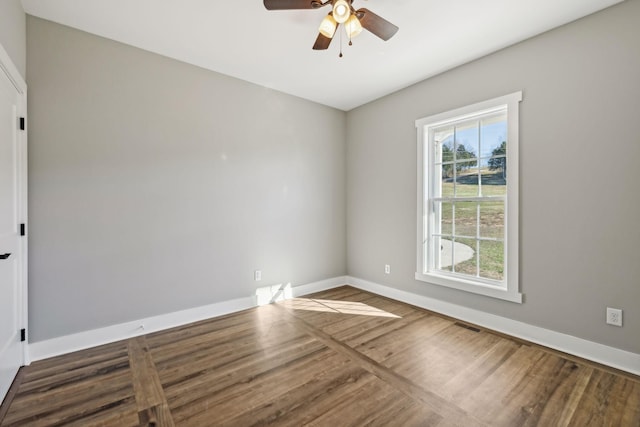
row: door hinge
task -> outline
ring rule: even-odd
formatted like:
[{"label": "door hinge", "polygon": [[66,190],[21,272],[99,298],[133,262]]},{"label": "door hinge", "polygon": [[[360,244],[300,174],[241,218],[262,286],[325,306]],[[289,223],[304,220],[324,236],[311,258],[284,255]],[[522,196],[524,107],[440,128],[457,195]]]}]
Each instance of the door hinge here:
[{"label": "door hinge", "polygon": [[25,130],[25,119],[24,117],[20,117],[19,120],[19,129],[21,130]]},{"label": "door hinge", "polygon": [[20,330],[21,342],[27,341],[26,340],[26,328],[25,330],[24,328]]},{"label": "door hinge", "polygon": [[24,223],[21,223],[20,226],[20,236],[25,236],[26,234],[26,228]]}]

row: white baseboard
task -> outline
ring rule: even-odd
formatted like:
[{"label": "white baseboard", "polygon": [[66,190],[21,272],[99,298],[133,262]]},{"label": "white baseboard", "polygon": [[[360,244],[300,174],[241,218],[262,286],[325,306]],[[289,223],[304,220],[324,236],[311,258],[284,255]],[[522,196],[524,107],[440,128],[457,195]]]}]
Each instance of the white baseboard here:
[{"label": "white baseboard", "polygon": [[255,299],[251,296],[198,307],[109,326],[54,338],[29,344],[29,352],[32,362],[80,350],[162,330],[209,318],[244,310],[255,306]]},{"label": "white baseboard", "polygon": [[354,277],[346,276],[346,283],[354,287],[416,306],[512,336],[618,369],[640,376],[640,354],[630,352],[525,323],[488,313],[397,289]]},{"label": "white baseboard", "polygon": [[[29,358],[27,363],[52,357],[133,337],[155,332],[190,323],[240,311],[258,306],[256,295],[247,297],[226,301],[146,318],[54,338],[29,344],[28,349]],[[346,283],[346,277],[342,276],[293,287],[288,284],[289,293],[293,297],[342,286]],[[280,284],[272,287],[282,287]]]}]

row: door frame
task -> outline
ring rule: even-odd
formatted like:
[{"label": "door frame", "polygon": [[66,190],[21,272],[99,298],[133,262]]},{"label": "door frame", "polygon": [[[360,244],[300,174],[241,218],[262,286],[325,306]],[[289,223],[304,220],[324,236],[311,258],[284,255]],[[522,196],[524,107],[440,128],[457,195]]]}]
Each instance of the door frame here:
[{"label": "door frame", "polygon": [[[19,240],[20,262],[18,274],[18,320],[26,332],[25,340],[22,344],[22,365],[30,365],[30,356],[28,350],[28,260],[28,226],[27,203],[28,199],[27,164],[27,131],[28,127],[25,122],[24,130],[17,130],[17,137],[18,151],[17,156],[18,166],[18,222],[25,225],[25,236]],[[18,98],[17,113],[18,117],[24,117],[27,121],[27,84],[2,45],[0,43],[0,71],[6,75],[19,94]]]}]

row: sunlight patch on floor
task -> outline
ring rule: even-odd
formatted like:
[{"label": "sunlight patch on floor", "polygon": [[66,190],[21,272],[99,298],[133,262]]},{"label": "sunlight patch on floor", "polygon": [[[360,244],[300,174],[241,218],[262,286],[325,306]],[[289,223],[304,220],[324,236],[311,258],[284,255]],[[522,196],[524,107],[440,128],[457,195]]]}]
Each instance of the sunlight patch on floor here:
[{"label": "sunlight patch on floor", "polygon": [[400,318],[400,316],[385,311],[360,302],[345,301],[303,298],[296,298],[285,301],[286,306],[297,310],[301,310],[347,314],[382,317]]}]

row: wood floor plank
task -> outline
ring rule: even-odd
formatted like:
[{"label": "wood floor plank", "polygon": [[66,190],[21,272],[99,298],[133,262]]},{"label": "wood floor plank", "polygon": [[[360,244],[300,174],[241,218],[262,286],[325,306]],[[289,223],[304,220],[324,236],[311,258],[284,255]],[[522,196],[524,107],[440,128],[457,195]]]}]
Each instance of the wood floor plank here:
[{"label": "wood floor plank", "polygon": [[61,365],[61,369],[54,373],[53,372],[46,376],[30,377],[29,381],[24,381],[21,386],[22,395],[35,390],[43,390],[54,387],[59,388],[66,384],[76,383],[80,381],[94,378],[106,374],[110,372],[129,369],[129,361],[126,353],[119,353],[111,358],[103,360],[97,360],[93,362],[74,366],[73,367],[66,364]]},{"label": "wood floor plank", "polygon": [[570,369],[574,371],[567,380],[561,381],[558,386],[548,398],[543,408],[541,408],[539,419],[531,418],[530,425],[535,420],[538,425],[543,425],[566,426],[570,425],[578,403],[584,392],[593,373],[593,369],[576,365],[568,365]]},{"label": "wood floor plank", "polygon": [[[237,420],[245,416],[250,419],[256,414],[260,413],[260,409],[266,407],[270,409],[279,402],[286,404],[287,397],[294,397],[295,403],[288,402],[290,406],[296,406],[301,404],[300,396],[287,396],[287,392],[305,385],[312,387],[325,377],[330,376],[336,384],[350,381],[357,382],[368,373],[359,367],[349,363],[344,357],[326,348],[322,353],[309,358],[300,359],[286,366],[270,370],[251,380],[251,388],[233,386],[214,396],[216,404],[194,414],[194,410],[189,410],[190,416],[183,419],[185,425],[201,426],[208,422],[215,425],[243,425]],[[321,363],[322,369],[315,369]]]},{"label": "wood floor plank", "polygon": [[25,370],[24,384],[29,384],[37,380],[41,379],[44,383],[53,376],[60,375],[61,371],[69,372],[79,370],[88,367],[92,369],[95,364],[105,362],[109,364],[112,360],[127,357],[127,348],[125,340],[119,342],[75,352],[32,363],[29,369]]},{"label": "wood floor plank", "polygon": [[46,396],[24,407],[15,401],[1,425],[22,426],[39,426],[62,425],[78,421],[82,423],[85,418],[92,418],[100,414],[113,411],[128,413],[134,401],[130,388],[130,380],[123,382],[116,382],[112,379],[106,382],[104,388],[98,392],[83,393],[84,390],[80,389],[71,396],[59,397],[55,394]]},{"label": "wood floor plank", "polygon": [[288,325],[283,324],[269,331],[259,331],[254,329],[251,333],[227,334],[222,334],[216,331],[210,334],[199,335],[195,341],[193,338],[178,340],[170,344],[152,346],[151,350],[157,366],[162,371],[174,368],[181,369],[193,369],[202,363],[185,363],[194,359],[199,362],[200,358],[218,358],[218,364],[224,364],[227,359],[231,360],[242,356],[274,347],[303,337],[303,334]]},{"label": "wood floor plank", "polygon": [[[453,377],[460,373],[461,368],[472,364],[485,353],[489,351],[502,339],[492,334],[478,333],[452,324],[433,335],[423,338],[419,335],[415,335],[416,329],[404,330],[403,336],[405,340],[402,344],[402,351],[396,351],[380,360],[383,365],[408,378],[427,389],[443,390],[444,385]],[[415,363],[421,360],[429,363]],[[435,365],[439,369],[432,369]]]},{"label": "wood floor plank", "polygon": [[321,304],[316,303],[312,301],[301,301],[297,299],[281,302],[280,304],[297,314],[298,318],[302,319],[308,323],[313,325],[318,328],[326,327],[332,324],[340,322],[352,316],[340,313],[334,309]]},{"label": "wood floor plank", "polygon": [[376,338],[365,342],[356,347],[356,350],[378,362],[382,362],[396,354],[407,355],[409,349],[416,345],[416,339],[420,342],[428,340],[431,336],[435,335],[444,330],[452,325],[452,321],[435,316],[427,316],[420,321],[410,323],[400,329],[390,329],[386,333],[378,335]]},{"label": "wood floor plank", "polygon": [[335,337],[348,337],[354,335],[354,330],[356,334],[361,331],[370,329],[375,326],[384,324],[388,322],[392,322],[400,320],[402,317],[396,314],[385,311],[383,311],[383,314],[379,315],[374,314],[370,315],[358,315],[349,317],[340,322],[336,322],[322,328],[324,332]]},{"label": "wood floor plank", "polygon": [[602,371],[594,370],[573,414],[570,425],[596,426],[600,425],[623,426],[640,426],[640,383]]},{"label": "wood floor plank", "polygon": [[375,377],[355,364],[351,363],[330,371],[330,375],[324,375],[307,383],[291,389],[274,399],[240,415],[235,418],[223,421],[228,425],[245,425],[276,424],[280,426],[289,426],[293,427],[307,424],[329,411],[336,406],[343,400],[345,395],[351,395],[360,394],[363,386],[369,382],[374,381]]},{"label": "wood floor plank", "polygon": [[24,367],[21,367],[18,371],[10,387],[1,403],[0,408],[0,425],[1,425],[22,383],[25,373]]},{"label": "wood floor plank", "polygon": [[172,427],[175,425],[165,396],[164,391],[144,336],[130,339],[128,344],[133,386],[140,422],[143,425],[151,425],[161,427]]},{"label": "wood floor plank", "polygon": [[399,319],[386,319],[381,322],[371,323],[354,328],[346,329],[334,335],[336,339],[339,339],[354,348],[359,349],[365,348],[367,344],[386,335],[398,334],[401,329],[414,323],[421,321],[430,315],[424,312],[413,311]]},{"label": "wood floor plank", "polygon": [[322,360],[322,353],[327,350],[322,344],[312,339],[307,339],[305,343],[292,343],[288,346],[283,346],[281,352],[272,352],[267,356],[261,355],[257,353],[226,365],[220,369],[204,369],[201,374],[187,378],[173,385],[166,387],[166,394],[172,410],[176,414],[181,411],[183,406],[189,405],[194,412],[198,411],[202,406],[208,407],[212,398],[215,394],[228,393],[230,387],[237,387],[239,395],[244,393],[254,385],[255,381],[266,375],[271,371],[285,369],[297,363],[301,363],[308,359]]},{"label": "wood floor plank", "polygon": [[149,346],[156,347],[174,342],[183,339],[217,331],[224,333],[230,329],[238,326],[242,329],[251,329],[256,326],[261,322],[265,322],[265,315],[258,311],[247,310],[236,313],[205,320],[153,333],[146,336]]},{"label": "wood floor plank", "polygon": [[[461,407],[465,408],[484,420],[491,420],[499,425],[538,425],[546,408],[552,409],[553,414],[559,414],[558,407],[554,409],[555,403],[566,399],[566,392],[562,392],[562,384],[568,389],[573,389],[579,380],[578,367],[572,362],[540,351],[530,347],[523,346],[508,359],[495,372],[468,395],[461,403]],[[495,400],[503,403],[495,406]],[[546,411],[548,419],[551,412]]]},{"label": "wood floor plank", "polygon": [[23,368],[25,375],[13,402],[1,425],[12,425],[45,426],[61,424],[68,425],[103,425],[104,420],[118,419],[123,421],[122,425],[132,424],[125,421],[136,415],[128,363],[126,359],[122,360],[122,342],[57,357],[52,360],[38,362]]},{"label": "wood floor plank", "polygon": [[[121,406],[107,411],[103,411],[74,420],[67,420],[62,424],[66,427],[102,427],[107,426],[130,427],[141,427],[138,414],[136,412],[135,402],[131,399],[126,406]],[[49,426],[52,424],[42,424],[45,426]]]},{"label": "wood floor plank", "polygon": [[478,387],[498,369],[509,358],[522,346],[520,344],[509,340],[500,340],[496,344],[483,354],[478,357],[470,363],[458,367],[457,372],[452,375],[446,381],[440,388],[442,394],[447,397],[453,402],[458,404],[473,390]]},{"label": "wood floor plank", "polygon": [[90,405],[92,402],[113,399],[118,400],[126,398],[132,392],[129,369],[114,371],[96,378],[88,379],[73,383],[67,383],[63,385],[31,390],[25,393],[19,392],[14,399],[4,421],[12,418],[13,413],[29,412],[38,414],[43,413],[51,409],[48,404],[53,400],[55,404],[55,409],[65,408],[80,404]]},{"label": "wood floor plank", "polygon": [[[400,406],[411,403],[411,399],[396,390],[377,377],[360,388],[357,394],[348,395],[336,406],[332,408],[321,416],[309,423],[310,426],[349,425],[355,426],[368,425],[388,425],[387,414],[392,411],[394,405]],[[348,423],[344,422],[348,413]]]}]

